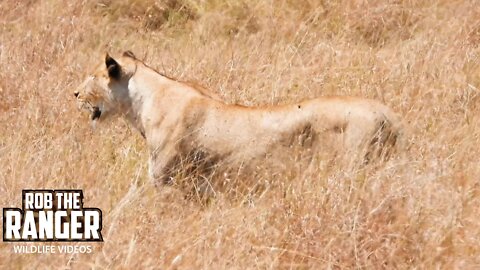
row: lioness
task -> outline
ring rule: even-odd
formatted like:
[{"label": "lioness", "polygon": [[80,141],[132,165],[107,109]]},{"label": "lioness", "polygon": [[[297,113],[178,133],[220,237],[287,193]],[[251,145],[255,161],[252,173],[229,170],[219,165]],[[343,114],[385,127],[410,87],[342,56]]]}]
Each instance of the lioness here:
[{"label": "lioness", "polygon": [[400,119],[388,107],[373,100],[351,97],[323,97],[287,105],[275,106],[249,107],[226,104],[207,90],[174,80],[157,72],[138,59],[130,52],[126,52],[116,60],[107,54],[103,62],[79,87],[74,93],[81,108],[89,110],[92,120],[100,120],[117,115],[125,117],[141,134],[146,140],[150,153],[149,174],[156,182],[165,183],[169,181],[172,169],[181,162],[188,159],[205,164],[213,164],[224,160],[228,165],[239,164],[247,164],[253,160],[261,160],[273,153],[288,153],[294,145],[309,149],[313,154],[333,147],[336,152],[358,154],[363,158],[370,159],[375,155],[385,152],[396,144],[401,131]]}]

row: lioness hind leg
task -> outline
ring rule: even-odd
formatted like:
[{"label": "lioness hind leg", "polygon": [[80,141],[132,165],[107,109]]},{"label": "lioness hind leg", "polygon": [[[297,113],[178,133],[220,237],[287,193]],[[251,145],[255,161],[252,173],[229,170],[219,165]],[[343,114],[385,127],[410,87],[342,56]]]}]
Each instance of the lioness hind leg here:
[{"label": "lioness hind leg", "polygon": [[394,128],[392,124],[386,119],[379,122],[372,138],[368,145],[368,149],[364,159],[367,163],[374,160],[379,160],[384,161],[390,158],[394,151],[396,146],[399,134]]},{"label": "lioness hind leg", "polygon": [[377,118],[370,124],[370,128],[366,128],[365,124],[361,125],[355,125],[352,121],[348,126],[345,132],[343,140],[344,154],[344,161],[348,166],[353,168],[371,163],[375,161],[382,161],[388,159],[392,153],[392,149],[396,143],[396,134],[390,122],[385,118]]}]

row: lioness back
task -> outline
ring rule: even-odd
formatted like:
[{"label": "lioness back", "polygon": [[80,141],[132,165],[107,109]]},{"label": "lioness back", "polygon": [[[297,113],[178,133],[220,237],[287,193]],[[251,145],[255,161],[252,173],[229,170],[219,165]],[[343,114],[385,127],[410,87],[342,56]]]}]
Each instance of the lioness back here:
[{"label": "lioness back", "polygon": [[[251,159],[266,153],[275,148],[288,148],[295,142],[318,151],[324,148],[334,148],[338,151],[357,152],[362,151],[362,145],[366,145],[365,150],[369,153],[375,145],[382,147],[394,147],[401,128],[398,117],[386,106],[373,100],[349,97],[324,97],[288,105],[259,107],[255,108],[225,104],[209,100],[199,99],[191,102],[185,117],[185,133],[191,132],[190,136],[185,136],[191,147],[202,147],[203,151],[209,151],[216,155],[229,156],[235,160]],[[304,144],[308,139],[308,145]]]}]

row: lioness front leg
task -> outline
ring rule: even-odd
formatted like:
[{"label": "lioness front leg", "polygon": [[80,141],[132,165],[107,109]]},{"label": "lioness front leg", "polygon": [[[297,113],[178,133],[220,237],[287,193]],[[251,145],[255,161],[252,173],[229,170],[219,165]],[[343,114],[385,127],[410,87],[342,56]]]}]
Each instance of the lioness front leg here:
[{"label": "lioness front leg", "polygon": [[151,151],[149,159],[149,175],[150,179],[154,184],[155,186],[159,186],[172,184],[172,175],[177,154],[175,150],[169,149],[168,151],[162,150],[164,151]]}]

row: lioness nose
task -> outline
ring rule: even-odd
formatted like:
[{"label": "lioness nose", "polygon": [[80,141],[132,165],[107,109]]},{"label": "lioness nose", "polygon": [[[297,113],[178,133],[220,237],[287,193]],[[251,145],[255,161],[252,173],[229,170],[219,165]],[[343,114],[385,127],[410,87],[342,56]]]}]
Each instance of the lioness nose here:
[{"label": "lioness nose", "polygon": [[75,97],[78,97],[79,96],[79,92],[77,91],[75,91],[74,94]]}]

